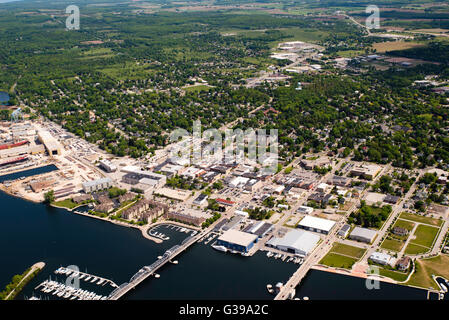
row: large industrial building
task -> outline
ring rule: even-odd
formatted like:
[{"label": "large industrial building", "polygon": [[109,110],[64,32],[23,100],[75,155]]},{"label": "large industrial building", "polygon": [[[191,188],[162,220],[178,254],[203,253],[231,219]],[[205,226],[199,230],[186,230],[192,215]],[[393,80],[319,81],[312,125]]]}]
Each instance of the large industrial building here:
[{"label": "large industrial building", "polygon": [[23,145],[9,148],[1,149],[0,150],[0,158],[4,158],[15,157],[23,155],[32,154],[30,155],[45,153],[45,149],[44,145],[34,145],[26,144],[28,145]]},{"label": "large industrial building", "polygon": [[281,238],[274,237],[267,241],[266,246],[275,248],[286,252],[293,253],[303,256],[307,256],[315,248],[321,238],[317,235],[307,231],[299,230],[291,230]]},{"label": "large industrial building", "polygon": [[61,155],[61,147],[59,143],[48,131],[47,131],[42,130],[38,131],[38,138],[40,142],[44,145],[47,151],[50,156],[57,155]]},{"label": "large industrial building", "polygon": [[368,228],[355,227],[352,231],[349,236],[350,239],[367,243],[372,243],[376,236],[377,232],[373,230],[367,229]]},{"label": "large industrial building", "polygon": [[299,223],[297,227],[303,229],[307,230],[324,234],[328,234],[332,229],[335,225],[335,222],[331,220],[319,218],[311,216],[305,216]]},{"label": "large industrial building", "polygon": [[89,193],[106,189],[112,187],[112,180],[109,178],[102,178],[104,179],[100,179],[86,182],[82,184],[83,189],[85,193]]},{"label": "large industrial building", "polygon": [[142,182],[147,185],[151,185],[154,188],[159,188],[165,185],[166,181],[166,176],[152,172],[148,171],[144,171],[139,168],[135,166],[126,166],[121,169],[122,172],[127,173],[122,177],[122,181],[128,184],[135,185]]},{"label": "large industrial building", "polygon": [[257,244],[258,236],[253,234],[231,229],[222,234],[217,240],[217,245],[226,247],[228,249],[246,253],[253,247],[256,242]]}]

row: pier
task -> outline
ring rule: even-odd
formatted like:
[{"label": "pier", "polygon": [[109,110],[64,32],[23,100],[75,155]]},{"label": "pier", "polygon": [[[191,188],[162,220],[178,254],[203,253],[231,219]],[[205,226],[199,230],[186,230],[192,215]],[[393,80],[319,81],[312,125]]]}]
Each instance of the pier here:
[{"label": "pier", "polygon": [[153,275],[157,276],[156,275],[156,271],[162,267],[167,263],[171,262],[175,257],[184,251],[190,246],[198,241],[202,237],[204,236],[206,232],[202,233],[199,233],[193,236],[186,238],[180,245],[176,245],[166,251],[162,257],[149,266],[145,266],[141,268],[138,272],[131,277],[130,281],[121,285],[113,291],[110,294],[107,298],[107,300],[117,300],[123,296],[132,289],[133,289],[142,282],[149,277]]},{"label": "pier", "polygon": [[89,291],[77,288],[54,281],[50,280],[46,280],[40,284],[35,288],[36,290],[42,287],[41,291],[45,293],[54,295],[62,299],[66,299],[75,300],[75,299],[82,300],[106,300],[107,297],[99,295],[94,292]]},{"label": "pier", "polygon": [[116,288],[119,286],[111,280],[102,277],[72,269],[63,267],[61,267],[54,271],[55,274],[60,274],[77,278],[80,280],[83,280],[87,282],[93,283],[104,286],[104,285],[109,283],[112,287]]}]

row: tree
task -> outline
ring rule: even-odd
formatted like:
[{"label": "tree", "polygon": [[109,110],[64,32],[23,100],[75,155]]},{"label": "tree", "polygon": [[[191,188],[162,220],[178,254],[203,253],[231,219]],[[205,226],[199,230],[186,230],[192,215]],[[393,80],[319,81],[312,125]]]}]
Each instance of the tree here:
[{"label": "tree", "polygon": [[49,204],[55,201],[54,190],[52,190],[48,191],[48,192],[44,194],[44,200],[45,200],[44,202],[48,204]]}]

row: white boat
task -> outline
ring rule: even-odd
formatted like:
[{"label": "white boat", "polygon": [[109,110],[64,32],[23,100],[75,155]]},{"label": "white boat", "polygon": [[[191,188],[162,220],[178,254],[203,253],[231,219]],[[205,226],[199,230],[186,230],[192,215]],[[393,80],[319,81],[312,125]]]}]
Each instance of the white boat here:
[{"label": "white boat", "polygon": [[267,284],[267,286],[266,287],[269,293],[273,293],[274,292],[273,287],[271,284]]},{"label": "white boat", "polygon": [[82,274],[79,278],[79,279],[83,279],[85,276],[85,274]]},{"label": "white boat", "polygon": [[101,279],[96,283],[99,285],[101,285],[105,280],[106,279]]},{"label": "white boat", "polygon": [[445,293],[448,292],[448,288],[442,283],[438,283],[440,284],[440,286]]},{"label": "white boat", "polygon": [[88,277],[83,280],[88,281],[91,279],[91,276],[86,276]]},{"label": "white boat", "polygon": [[95,277],[89,282],[93,283],[97,281],[98,279],[99,278]]},{"label": "white boat", "polygon": [[212,245],[212,249],[213,248],[216,250],[224,252],[226,252],[229,250],[225,247],[220,245]]}]

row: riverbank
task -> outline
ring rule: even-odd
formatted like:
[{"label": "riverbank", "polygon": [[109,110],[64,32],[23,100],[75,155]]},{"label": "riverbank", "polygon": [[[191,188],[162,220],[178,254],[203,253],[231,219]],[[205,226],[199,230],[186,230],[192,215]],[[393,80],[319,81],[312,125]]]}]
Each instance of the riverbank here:
[{"label": "riverbank", "polygon": [[[26,285],[29,282],[45,267],[45,262],[38,262],[25,271],[22,275],[16,275],[12,278],[12,282],[6,286],[6,290],[0,293],[0,298],[3,300],[13,300],[22,290]],[[2,297],[3,295],[7,295],[3,298]]]}]

